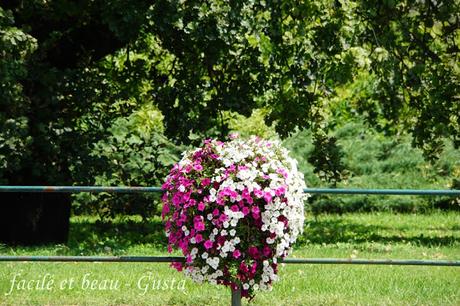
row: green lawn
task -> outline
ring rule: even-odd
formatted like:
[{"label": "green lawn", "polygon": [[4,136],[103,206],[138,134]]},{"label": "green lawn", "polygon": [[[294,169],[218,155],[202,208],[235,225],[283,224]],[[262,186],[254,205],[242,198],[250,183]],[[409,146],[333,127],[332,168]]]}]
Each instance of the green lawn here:
[{"label": "green lawn", "polygon": [[[95,263],[0,263],[0,304],[81,305],[229,305],[230,293],[228,289],[209,285],[197,285],[165,264]],[[460,268],[447,267],[311,265],[286,265],[280,268],[280,281],[276,283],[272,292],[260,292],[253,301],[253,305],[341,305],[345,304],[400,305],[460,305]],[[297,245],[291,257],[385,258],[422,259],[460,259],[460,213],[437,213],[429,215],[408,215],[380,213],[376,214],[324,215],[306,221],[306,232]],[[0,248],[1,255],[166,255],[165,240],[158,219],[143,225],[135,218],[119,220],[111,225],[95,227],[95,219],[91,217],[73,217],[71,228],[71,236],[68,245],[62,245],[28,248],[21,247],[13,248],[4,246]],[[162,290],[161,286],[171,286],[174,280],[173,289]],[[11,290],[12,281],[16,274],[15,287]],[[28,290],[27,283],[34,287]],[[159,284],[161,288],[152,287]]]}]

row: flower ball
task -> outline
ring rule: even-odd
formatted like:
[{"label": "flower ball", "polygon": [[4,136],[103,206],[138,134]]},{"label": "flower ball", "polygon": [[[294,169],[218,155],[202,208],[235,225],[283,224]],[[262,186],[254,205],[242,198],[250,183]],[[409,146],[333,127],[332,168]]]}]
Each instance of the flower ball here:
[{"label": "flower ball", "polygon": [[269,141],[253,137],[248,140],[235,138],[225,142],[209,139],[204,141],[201,147],[184,153],[182,159],[173,166],[162,187],[164,191],[162,216],[168,240],[168,252],[179,248],[185,256],[185,262],[177,262],[172,264],[177,270],[182,271],[198,283],[205,282],[230,286],[234,289],[241,288],[243,297],[253,297],[256,290],[271,290],[273,282],[278,279],[277,273],[278,269],[277,259],[286,257],[298,235],[302,233],[304,220],[304,201],[308,195],[304,193],[305,184],[303,174],[298,171],[297,163],[277,141]]}]

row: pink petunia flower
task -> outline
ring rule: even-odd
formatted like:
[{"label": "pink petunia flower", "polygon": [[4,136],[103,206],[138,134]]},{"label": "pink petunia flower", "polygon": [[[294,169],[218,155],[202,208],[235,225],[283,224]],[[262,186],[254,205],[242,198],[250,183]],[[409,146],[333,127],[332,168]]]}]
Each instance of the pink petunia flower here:
[{"label": "pink petunia flower", "polygon": [[221,214],[219,218],[219,221],[223,223],[223,222],[227,221],[228,217],[226,214]]},{"label": "pink petunia flower", "polygon": [[272,251],[269,246],[265,245],[263,248],[262,252],[265,257],[270,257],[272,253]]},{"label": "pink petunia flower", "polygon": [[198,243],[202,242],[203,240],[203,238],[201,234],[197,234],[195,237],[195,242]]},{"label": "pink petunia flower", "polygon": [[286,192],[286,188],[283,186],[279,187],[278,189],[276,189],[275,193],[277,196],[281,196],[282,195]]},{"label": "pink petunia flower", "polygon": [[204,178],[203,180],[202,178],[201,185],[205,187],[209,185],[210,185],[211,181],[210,178]]},{"label": "pink petunia flower", "polygon": [[164,204],[166,205],[163,205],[162,214],[163,219],[164,217],[164,216],[170,212],[170,208],[168,204]]},{"label": "pink petunia flower", "polygon": [[252,211],[252,215],[254,219],[258,219],[260,216],[260,211],[259,207],[255,206],[253,206],[251,210]]},{"label": "pink petunia flower", "polygon": [[214,243],[210,240],[206,240],[204,243],[204,246],[206,249],[207,250],[211,248],[212,248],[213,244]]},{"label": "pink petunia flower", "polygon": [[251,267],[250,273],[253,275],[256,273],[257,265],[258,267],[257,261],[254,261]]},{"label": "pink petunia flower", "polygon": [[254,195],[258,198],[262,198],[264,194],[262,190],[258,189],[254,189],[253,194],[254,192]]},{"label": "pink petunia flower", "polygon": [[254,259],[259,259],[260,255],[259,254],[259,250],[254,246],[250,246],[248,250],[248,254]]},{"label": "pink petunia flower", "polygon": [[202,216],[195,216],[194,221],[194,229],[197,231],[203,231],[205,228],[205,224],[203,223]]},{"label": "pink petunia flower", "polygon": [[239,268],[240,271],[244,273],[248,273],[249,271],[248,266],[243,262],[241,262]]},{"label": "pink petunia flower", "polygon": [[194,224],[194,228],[198,231],[204,231],[205,227],[204,223],[200,221],[201,222],[198,222]]},{"label": "pink petunia flower", "polygon": [[264,200],[268,203],[271,203],[272,201],[272,194],[271,196],[270,192],[265,192],[264,196]]},{"label": "pink petunia flower", "polygon": [[170,264],[172,265],[171,266],[177,270],[177,271],[181,272],[183,269],[183,264],[179,262],[174,262]]}]

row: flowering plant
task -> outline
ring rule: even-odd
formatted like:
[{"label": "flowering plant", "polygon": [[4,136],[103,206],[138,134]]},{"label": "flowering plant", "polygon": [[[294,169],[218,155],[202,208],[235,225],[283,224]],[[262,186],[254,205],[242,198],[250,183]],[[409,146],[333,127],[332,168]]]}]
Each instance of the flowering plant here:
[{"label": "flowering plant", "polygon": [[174,247],[181,249],[186,259],[185,263],[173,263],[172,266],[188,275],[197,282],[207,281],[214,284],[223,284],[235,288],[242,287],[242,297],[253,297],[256,290],[271,290],[273,281],[277,280],[277,258],[284,258],[297,237],[303,230],[304,215],[305,185],[302,173],[297,170],[297,162],[288,156],[288,151],[277,142],[272,142],[253,137],[246,141],[235,138],[227,142],[206,139],[202,147],[185,153],[181,161],[174,166],[162,187],[165,192],[162,198],[163,204],[162,216],[165,222],[166,233],[169,239],[168,252]]}]

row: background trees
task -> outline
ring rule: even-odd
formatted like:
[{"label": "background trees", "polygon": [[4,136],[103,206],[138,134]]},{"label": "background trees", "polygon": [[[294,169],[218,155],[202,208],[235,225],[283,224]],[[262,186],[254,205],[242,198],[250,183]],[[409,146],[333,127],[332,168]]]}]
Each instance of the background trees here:
[{"label": "background trees", "polygon": [[[0,12],[0,109],[0,181],[4,184],[139,184],[158,185],[166,167],[177,159],[182,145],[195,144],[205,137],[223,137],[233,128],[235,116],[250,116],[255,110],[283,139],[305,128],[311,130],[315,147],[309,160],[325,182],[336,184],[351,174],[343,160],[345,154],[333,130],[358,117],[381,133],[400,139],[406,131],[413,135],[412,142],[433,160],[441,153],[447,136],[458,149],[460,130],[459,75],[460,1],[367,1],[363,0],[281,1],[176,1],[170,0],[129,2],[116,0],[108,1],[29,0],[2,2]],[[79,198],[85,204],[89,199]]]}]

